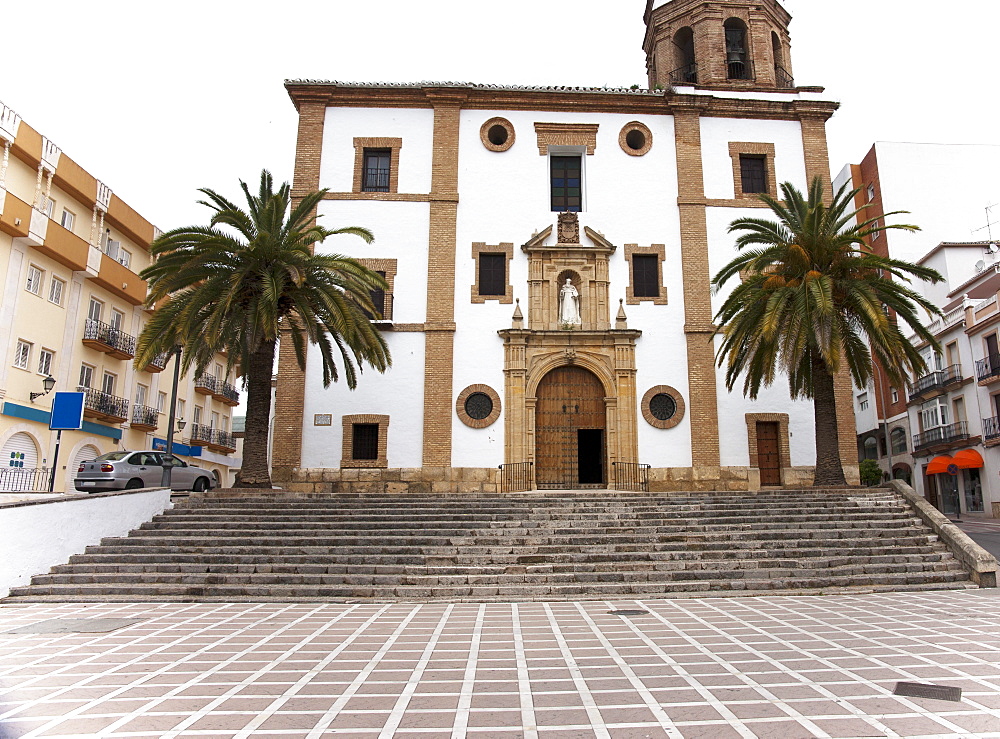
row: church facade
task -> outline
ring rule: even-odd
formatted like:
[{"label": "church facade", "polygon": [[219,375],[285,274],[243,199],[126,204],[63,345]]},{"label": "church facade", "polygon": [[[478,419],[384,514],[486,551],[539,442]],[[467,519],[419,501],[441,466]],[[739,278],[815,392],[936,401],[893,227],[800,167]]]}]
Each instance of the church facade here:
[{"label": "church facade", "polygon": [[[649,90],[287,81],[285,86],[299,113],[294,192],[329,189],[318,210],[326,226],[363,225],[376,232],[373,246],[343,236],[320,247],[356,258],[385,275],[390,290],[374,296],[394,364],[384,375],[365,371],[355,392],[337,384],[324,389],[318,357],[299,370],[287,344],[279,357],[273,441],[273,479],[287,487],[318,492],[493,492],[501,488],[576,489],[630,487],[648,474],[649,490],[756,489],[809,483],[815,458],[812,403],[791,400],[781,379],[754,402],[724,388],[724,369],[716,367],[713,316],[724,295],[712,295],[710,277],[735,255],[728,224],[737,217],[769,215],[755,196],[789,180],[802,188],[816,175],[830,183],[824,123],[838,107],[817,88],[797,86],[791,74],[787,11],[775,0],[648,0],[645,12]],[[841,448],[849,479],[858,477],[850,383],[839,383]]]}]

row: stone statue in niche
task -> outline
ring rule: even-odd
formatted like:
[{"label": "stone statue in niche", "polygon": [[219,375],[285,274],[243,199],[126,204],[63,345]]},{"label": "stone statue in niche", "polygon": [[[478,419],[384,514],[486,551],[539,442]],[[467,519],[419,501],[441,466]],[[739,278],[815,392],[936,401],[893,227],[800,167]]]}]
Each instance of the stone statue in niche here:
[{"label": "stone statue in niche", "polygon": [[579,293],[572,283],[571,279],[567,278],[564,285],[561,288],[559,296],[559,322],[560,328],[567,329],[577,328],[581,326],[580,300]]},{"label": "stone statue in niche", "polygon": [[562,212],[558,214],[558,243],[563,244],[579,244],[580,240],[579,233],[579,223],[577,213],[573,212]]}]

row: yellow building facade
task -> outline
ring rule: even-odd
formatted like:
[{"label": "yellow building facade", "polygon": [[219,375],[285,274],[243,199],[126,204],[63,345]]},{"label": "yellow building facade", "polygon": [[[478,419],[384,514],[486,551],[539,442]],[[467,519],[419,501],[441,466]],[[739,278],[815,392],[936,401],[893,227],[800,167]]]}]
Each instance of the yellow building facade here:
[{"label": "yellow building facade", "polygon": [[[20,119],[16,112],[0,103],[0,279],[4,289],[0,307],[0,491],[46,489],[52,466],[56,432],[48,430],[51,405],[56,390],[85,392],[84,426],[80,431],[64,431],[55,476],[55,491],[73,491],[73,480],[79,463],[110,451],[165,448],[174,358],[163,356],[141,370],[134,367],[135,341],[151,314],[143,307],[148,287],[138,274],[150,264],[149,247],[158,230],[41,133]],[[232,417],[240,398],[231,378],[225,375],[225,358],[220,356],[203,376],[180,378],[176,417],[186,423],[174,436],[175,454],[213,472],[220,484],[228,484],[240,465],[232,432]],[[46,378],[54,379],[53,392],[45,393]]]}]

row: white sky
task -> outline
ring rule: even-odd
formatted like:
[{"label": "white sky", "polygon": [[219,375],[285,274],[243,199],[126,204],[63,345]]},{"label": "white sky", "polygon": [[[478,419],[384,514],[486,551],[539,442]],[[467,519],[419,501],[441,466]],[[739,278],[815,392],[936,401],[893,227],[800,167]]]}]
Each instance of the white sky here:
[{"label": "white sky", "polygon": [[[211,0],[152,3],[116,0],[53,0],[45,4],[7,3],[2,16],[4,69],[0,82],[0,99],[163,230],[207,220],[207,210],[195,204],[198,186],[236,195],[238,178],[255,182],[263,166],[280,179],[291,179],[297,117],[281,83],[286,78],[335,79],[345,81],[456,81],[484,83],[619,86],[646,85],[642,17],[646,0],[427,0],[288,0],[273,4]],[[844,104],[828,126],[832,170],[860,160],[875,140],[999,144],[995,32],[1000,23],[999,0],[961,0],[942,13],[937,5],[909,0],[783,0],[792,17],[793,70],[798,84],[827,86],[827,96]],[[1000,200],[999,191],[983,197]],[[953,27],[940,25],[953,16]]]}]

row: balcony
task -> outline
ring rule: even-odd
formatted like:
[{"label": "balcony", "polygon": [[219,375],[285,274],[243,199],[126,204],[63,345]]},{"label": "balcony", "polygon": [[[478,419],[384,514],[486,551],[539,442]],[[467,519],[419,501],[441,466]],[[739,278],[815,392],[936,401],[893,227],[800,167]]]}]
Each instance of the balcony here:
[{"label": "balcony", "polygon": [[92,388],[78,387],[76,391],[85,393],[84,408],[84,416],[112,423],[124,423],[128,417],[128,409],[129,403],[127,399],[115,396]]},{"label": "balcony", "polygon": [[1000,355],[988,355],[987,357],[976,361],[976,376],[980,385],[990,384],[994,382],[1000,381]]},{"label": "balcony", "polygon": [[692,63],[680,67],[671,71],[668,76],[671,84],[676,85],[686,85],[697,84],[698,79],[697,70],[697,64]]},{"label": "balcony", "polygon": [[920,451],[933,447],[946,445],[967,440],[969,437],[966,420],[926,430],[913,436],[914,452]]},{"label": "balcony", "polygon": [[206,425],[198,423],[192,424],[190,439],[190,445],[195,446],[209,446],[212,442],[212,428]]},{"label": "balcony", "polygon": [[956,364],[944,369],[932,372],[919,378],[909,386],[909,401],[926,400],[942,393],[950,386],[961,383],[962,379],[960,365]]},{"label": "balcony", "polygon": [[135,354],[136,341],[135,337],[109,325],[93,319],[86,319],[83,343],[88,346],[118,359],[132,359]]},{"label": "balcony", "polygon": [[214,375],[204,374],[196,378],[195,383],[195,392],[205,395],[214,395],[217,391],[218,380]]},{"label": "balcony", "polygon": [[146,366],[143,370],[149,373],[158,373],[164,370],[171,355],[168,351],[157,355]]},{"label": "balcony", "polygon": [[231,433],[217,429],[210,429],[211,439],[208,444],[209,448],[215,451],[226,453],[234,452],[236,448],[235,438]]},{"label": "balcony", "polygon": [[1000,444],[1000,417],[986,418],[982,420],[982,429],[984,444],[986,446],[992,446]]},{"label": "balcony", "polygon": [[236,388],[229,383],[220,380],[216,380],[213,396],[222,402],[230,406],[237,406],[239,403],[239,394]]},{"label": "balcony", "polygon": [[156,409],[141,405],[133,405],[131,416],[131,428],[146,431],[152,431],[156,429],[158,425],[158,418],[159,414]]},{"label": "balcony", "polygon": [[5,192],[3,208],[0,214],[0,230],[14,237],[24,238],[28,236],[31,219],[32,207],[28,204],[9,192]]},{"label": "balcony", "polygon": [[137,274],[102,252],[100,256],[100,265],[97,275],[87,275],[89,279],[134,306],[142,305],[145,301],[147,294],[147,282],[139,278]]}]

